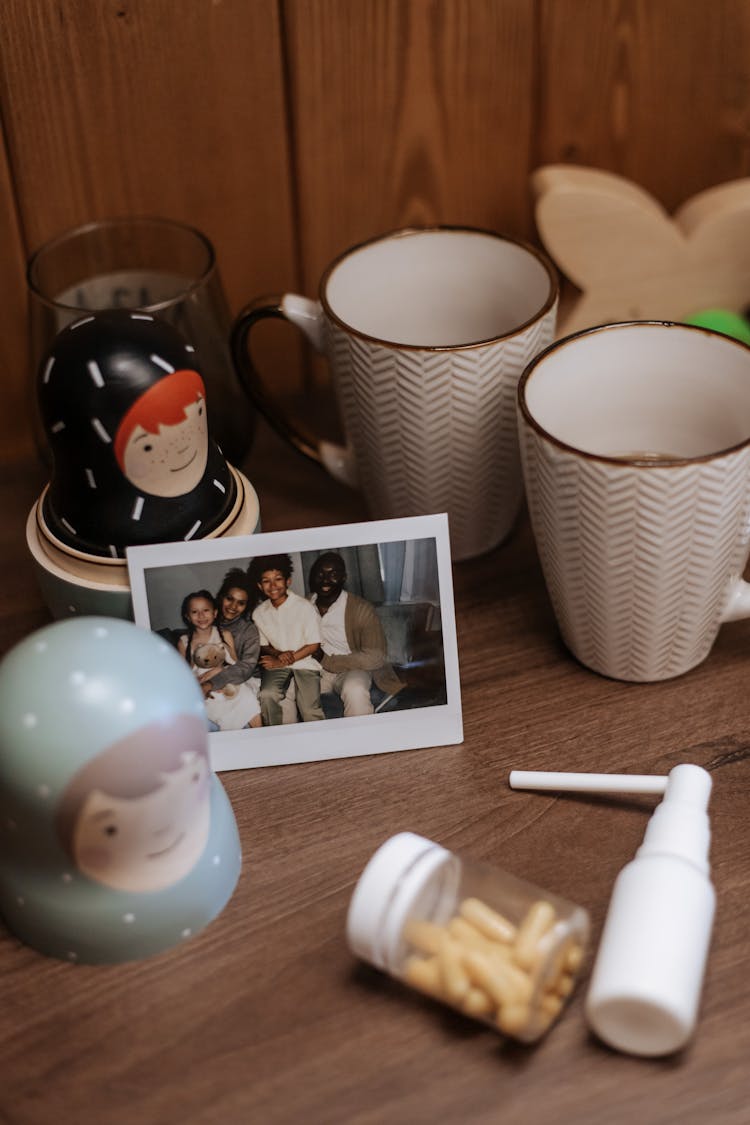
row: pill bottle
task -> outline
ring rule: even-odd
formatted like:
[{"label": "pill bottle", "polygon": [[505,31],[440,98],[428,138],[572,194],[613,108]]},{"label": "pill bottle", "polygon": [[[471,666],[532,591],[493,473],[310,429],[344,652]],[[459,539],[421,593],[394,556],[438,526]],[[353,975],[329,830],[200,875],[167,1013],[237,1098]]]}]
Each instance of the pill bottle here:
[{"label": "pill bottle", "polygon": [[583,959],[590,921],[584,909],[492,866],[457,855],[434,842],[408,831],[389,838],[372,856],[354,889],[347,917],[347,940],[355,955],[419,991],[524,1043],[532,1043],[543,1035],[559,1015],[572,991]]}]

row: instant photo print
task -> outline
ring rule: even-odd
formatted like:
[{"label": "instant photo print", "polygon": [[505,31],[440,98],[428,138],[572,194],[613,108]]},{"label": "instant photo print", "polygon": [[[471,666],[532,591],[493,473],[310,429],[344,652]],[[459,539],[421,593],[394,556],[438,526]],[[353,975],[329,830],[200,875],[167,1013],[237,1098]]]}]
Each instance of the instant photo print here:
[{"label": "instant photo print", "polygon": [[130,548],[127,555],[136,624],[169,640],[192,667],[204,695],[212,765],[220,771],[455,744],[463,740],[456,634],[447,516],[435,515],[402,519]]}]

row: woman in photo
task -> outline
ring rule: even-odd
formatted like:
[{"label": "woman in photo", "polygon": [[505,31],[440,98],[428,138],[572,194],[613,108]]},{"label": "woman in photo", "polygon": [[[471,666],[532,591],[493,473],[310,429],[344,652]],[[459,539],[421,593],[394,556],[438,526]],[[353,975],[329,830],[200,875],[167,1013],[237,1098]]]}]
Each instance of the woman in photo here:
[{"label": "woman in photo", "polygon": [[260,647],[259,633],[251,615],[259,597],[246,572],[238,568],[232,568],[225,574],[216,597],[218,609],[217,626],[224,637],[230,636],[234,645],[235,663],[226,665],[210,682],[214,688],[225,688],[227,684],[247,683],[257,696],[260,685],[258,663]]}]

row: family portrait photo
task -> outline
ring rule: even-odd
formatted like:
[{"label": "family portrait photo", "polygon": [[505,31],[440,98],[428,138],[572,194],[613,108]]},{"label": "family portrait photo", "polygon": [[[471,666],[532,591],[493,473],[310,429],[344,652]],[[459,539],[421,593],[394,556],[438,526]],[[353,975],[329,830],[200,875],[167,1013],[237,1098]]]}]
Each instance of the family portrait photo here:
[{"label": "family portrait photo", "polygon": [[162,636],[189,665],[203,694],[214,769],[227,769],[321,759],[461,742],[462,732],[450,558],[445,516],[426,517],[132,548],[128,560],[136,623]]}]

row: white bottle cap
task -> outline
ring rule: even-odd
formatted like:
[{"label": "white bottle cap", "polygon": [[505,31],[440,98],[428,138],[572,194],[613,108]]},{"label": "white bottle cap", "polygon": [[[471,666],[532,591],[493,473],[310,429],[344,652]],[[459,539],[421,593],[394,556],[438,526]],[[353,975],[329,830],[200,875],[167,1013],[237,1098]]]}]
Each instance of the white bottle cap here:
[{"label": "white bottle cap", "polygon": [[714,913],[715,897],[708,875],[709,830],[707,808],[712,778],[700,767],[682,764],[671,771],[665,795],[648,824],[643,843],[633,861],[620,872],[614,888],[586,1000],[586,1015],[593,1030],[612,1047],[635,1055],[660,1056],[684,1047],[695,1026]]},{"label": "white bottle cap", "polygon": [[460,873],[459,861],[449,851],[426,838],[410,832],[402,832],[388,839],[371,857],[355,887],[350,904],[346,924],[348,942],[354,954],[382,969],[391,969],[397,964],[402,948],[402,935],[406,922],[412,915],[430,913],[433,906],[445,898],[447,912],[451,908]]}]

